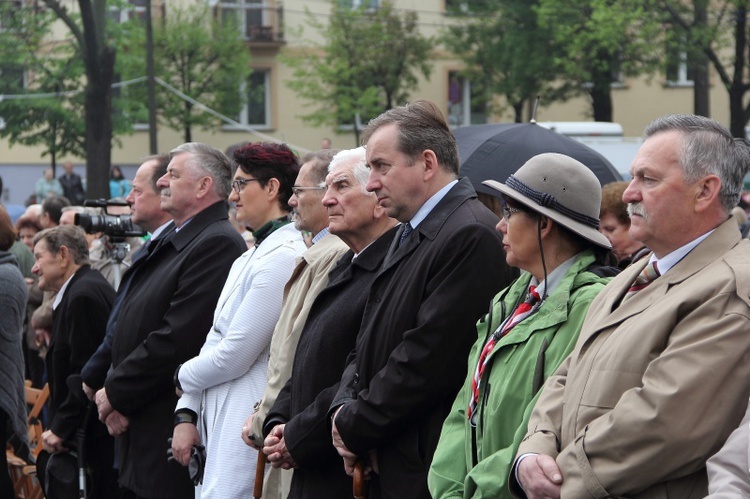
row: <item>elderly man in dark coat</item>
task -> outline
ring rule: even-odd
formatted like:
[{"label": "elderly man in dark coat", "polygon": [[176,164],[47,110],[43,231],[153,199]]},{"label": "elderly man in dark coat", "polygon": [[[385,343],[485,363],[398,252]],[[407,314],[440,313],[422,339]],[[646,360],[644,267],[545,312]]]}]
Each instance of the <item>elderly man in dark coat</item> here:
[{"label": "elderly man in dark coat", "polygon": [[88,244],[83,230],[76,226],[66,225],[44,230],[34,237],[35,264],[32,270],[39,278],[39,285],[42,290],[58,292],[53,305],[53,329],[45,361],[50,393],[49,414],[49,429],[42,434],[42,442],[45,451],[51,454],[62,452],[77,444],[76,431],[85,423],[85,454],[92,471],[91,497],[104,499],[117,493],[117,477],[113,469],[114,443],[105,426],[94,417],[84,417],[87,411],[94,412],[83,396],[69,390],[68,378],[79,373],[86,362],[102,342],[108,317],[114,300],[115,291],[99,272],[91,268],[88,262]]},{"label": "elderly man in dark coat", "polygon": [[394,235],[396,221],[388,217],[382,207],[378,206],[376,197],[364,189],[368,177],[364,148],[339,152],[331,162],[327,179],[328,188],[322,203],[327,207],[331,232],[343,240],[350,248],[338,262],[329,275],[329,284],[315,299],[299,340],[290,379],[283,388],[265,420],[264,432],[267,436],[264,450],[273,466],[295,468],[289,498],[316,497],[345,497],[351,493],[351,479],[345,474],[340,458],[332,445],[325,416],[336,392],[348,354],[353,349],[363,314],[369,287],[386,254]]}]

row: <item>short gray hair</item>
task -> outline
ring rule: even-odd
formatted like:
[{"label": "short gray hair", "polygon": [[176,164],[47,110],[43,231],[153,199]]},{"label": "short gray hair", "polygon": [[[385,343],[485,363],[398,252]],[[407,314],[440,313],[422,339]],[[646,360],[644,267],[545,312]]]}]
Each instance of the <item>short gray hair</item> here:
[{"label": "short gray hair", "polygon": [[719,196],[721,203],[728,215],[739,202],[743,186],[743,180],[750,167],[750,147],[745,139],[733,137],[727,128],[712,119],[697,115],[685,114],[675,114],[658,118],[648,125],[644,132],[644,137],[648,138],[661,132],[676,131],[682,134],[681,148],[678,152],[679,161],[686,182],[694,182],[707,175],[712,174],[719,177],[721,185]]},{"label": "short gray hair", "polygon": [[325,179],[329,170],[329,166],[333,158],[338,152],[338,150],[332,149],[324,149],[319,151],[309,152],[303,156],[300,161],[300,166],[311,162],[311,167],[310,172],[314,182],[321,186],[325,186]]},{"label": "short gray hair", "polygon": [[354,149],[343,150],[335,154],[328,168],[329,173],[333,173],[335,170],[345,166],[351,166],[352,175],[358,181],[363,192],[374,196],[375,192],[368,192],[366,188],[370,172],[366,162],[366,151],[364,147],[359,147]]},{"label": "short gray hair", "polygon": [[210,176],[213,180],[215,193],[222,199],[227,199],[230,193],[232,178],[232,169],[230,160],[223,152],[209,145],[195,142],[189,142],[181,145],[170,151],[170,159],[180,154],[187,153],[191,155],[187,164],[193,168],[199,169]]},{"label": "short gray hair", "polygon": [[34,246],[40,241],[44,240],[48,251],[54,255],[58,254],[62,246],[67,247],[75,264],[82,265],[89,263],[89,252],[88,243],[85,236],[85,232],[79,226],[73,225],[61,225],[38,232],[33,239]]}]

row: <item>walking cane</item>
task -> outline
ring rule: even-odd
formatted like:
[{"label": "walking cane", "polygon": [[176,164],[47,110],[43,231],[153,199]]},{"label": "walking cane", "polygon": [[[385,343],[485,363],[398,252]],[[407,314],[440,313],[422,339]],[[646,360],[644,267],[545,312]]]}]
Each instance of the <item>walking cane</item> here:
[{"label": "walking cane", "polygon": [[267,458],[262,449],[258,451],[258,457],[256,467],[253,495],[254,499],[261,499],[263,492],[263,484],[265,467]]},{"label": "walking cane", "polygon": [[353,479],[353,495],[354,499],[365,499],[365,489],[364,470],[364,466],[362,461],[359,457],[355,462],[354,468]]}]

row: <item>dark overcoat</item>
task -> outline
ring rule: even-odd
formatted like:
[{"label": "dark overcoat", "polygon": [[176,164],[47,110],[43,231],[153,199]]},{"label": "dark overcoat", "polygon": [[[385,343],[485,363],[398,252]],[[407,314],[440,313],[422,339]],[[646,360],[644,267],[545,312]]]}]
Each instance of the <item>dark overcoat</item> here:
[{"label": "dark overcoat", "polygon": [[245,242],[228,221],[226,203],[221,201],[205,209],[173,235],[165,234],[164,242],[149,246],[149,255],[140,261],[122,303],[115,327],[112,353],[113,369],[104,384],[111,406],[129,418],[129,428],[120,440],[120,484],[140,496],[151,498],[192,498],[195,491],[186,468],[175,462],[167,462],[168,439],[173,433],[173,416],[177,400],[173,379],[177,366],[198,354],[212,323],[215,306],[232,264],[247,248]]},{"label": "dark overcoat", "polygon": [[[70,443],[74,440],[74,434],[87,403],[68,392],[67,377],[80,373],[83,366],[100,345],[104,337],[107,322],[114,298],[115,291],[102,275],[88,265],[84,265],[75,272],[66,289],[59,304],[53,312],[53,325],[50,343],[45,359],[48,383],[50,388],[50,401],[48,405],[48,416],[50,428],[54,434]],[[100,429],[106,433],[106,427],[99,423]]]},{"label": "dark overcoat", "polygon": [[476,322],[485,312],[493,296],[512,281],[515,273],[507,265],[500,235],[495,228],[498,218],[478,201],[471,183],[465,177],[455,185],[391,256],[387,257],[368,294],[361,331],[356,343],[356,351],[342,378],[332,409],[344,404],[335,421],[347,448],[360,455],[376,449],[380,473],[370,483],[370,498],[429,498],[426,477],[439,437],[441,426],[464,379],[469,350],[476,339]]},{"label": "dark overcoat", "polygon": [[269,431],[275,424],[286,423],[284,435],[287,447],[298,466],[294,471],[289,498],[313,498],[346,497],[352,493],[352,480],[344,471],[342,460],[332,445],[331,436],[325,417],[337,391],[348,355],[353,349],[360,326],[369,288],[392,242],[397,229],[393,228],[385,233],[352,260],[353,252],[348,250],[329,274],[329,283],[314,301],[300,338],[294,359],[292,376],[280,393],[266,420],[264,429]]}]

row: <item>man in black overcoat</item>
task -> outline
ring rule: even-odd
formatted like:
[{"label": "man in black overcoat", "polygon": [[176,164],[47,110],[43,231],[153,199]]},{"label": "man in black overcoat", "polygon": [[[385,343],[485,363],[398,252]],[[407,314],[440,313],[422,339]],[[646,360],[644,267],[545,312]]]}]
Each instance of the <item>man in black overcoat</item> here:
[{"label": "man in black overcoat", "polygon": [[369,290],[359,337],[330,412],[334,443],[349,473],[359,455],[375,472],[369,481],[369,498],[430,498],[426,477],[444,420],[465,377],[468,353],[476,338],[475,322],[485,313],[491,298],[510,283],[514,274],[506,264],[501,238],[495,227],[499,219],[480,203],[468,178],[459,179],[459,161],[455,140],[436,104],[423,99],[389,111],[370,121],[363,132],[370,172],[366,190],[374,192],[388,215],[402,222],[389,254]]},{"label": "man in black overcoat", "polygon": [[174,388],[173,375],[180,364],[198,354],[212,321],[215,305],[232,264],[246,249],[245,242],[229,222],[226,202],[231,186],[232,171],[228,158],[220,151],[206,144],[186,143],[172,150],[167,173],[156,183],[161,189],[161,208],[173,217],[174,227],[148,248],[149,253],[129,282],[129,289],[121,304],[114,333],[112,356],[113,369],[95,397],[101,419],[107,422],[111,433],[120,433],[120,482],[125,498],[192,498],[195,490],[186,468],[167,460],[168,438],[172,436],[177,397]]}]

